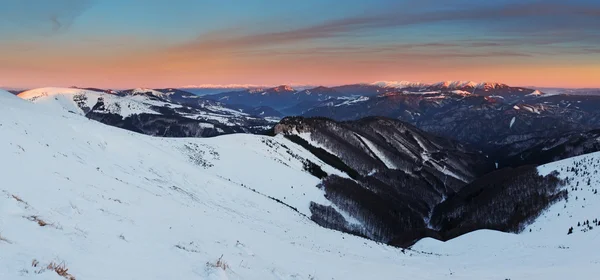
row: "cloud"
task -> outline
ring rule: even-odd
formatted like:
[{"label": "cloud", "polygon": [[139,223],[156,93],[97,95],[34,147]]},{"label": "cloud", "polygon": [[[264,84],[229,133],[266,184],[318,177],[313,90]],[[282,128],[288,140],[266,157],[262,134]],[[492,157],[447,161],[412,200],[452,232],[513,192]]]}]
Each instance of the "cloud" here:
[{"label": "cloud", "polygon": [[[454,23],[467,36],[472,32],[483,29],[495,35],[503,36],[503,39],[475,41],[471,43],[470,47],[497,47],[509,44],[543,44],[569,42],[585,40],[597,40],[590,36],[598,33],[597,28],[600,24],[600,5],[589,2],[576,4],[556,1],[541,1],[526,3],[507,3],[491,6],[472,5],[417,12],[399,12],[351,17],[327,21],[315,25],[286,30],[251,34],[243,29],[217,31],[208,36],[203,36],[174,48],[176,52],[201,52],[257,49],[278,46],[287,46],[300,43],[344,37],[352,39],[364,34],[373,29],[405,28],[415,26],[425,26],[431,24],[448,23],[447,27]],[[441,47],[450,47],[444,42],[417,44],[413,47]],[[465,29],[469,26],[475,26],[479,29]]]},{"label": "cloud", "polygon": [[2,9],[0,9],[0,26],[3,25],[8,28],[4,29],[0,27],[0,32],[12,31],[20,33],[29,31],[30,32],[50,34],[67,31],[77,18],[93,5],[93,0],[55,0],[47,1],[25,0],[2,0]]},{"label": "cloud", "polygon": [[287,58],[299,57],[303,58],[310,57],[314,58],[319,57],[324,59],[337,57],[351,60],[356,59],[374,60],[381,59],[401,59],[405,60],[428,59],[475,58],[512,57],[529,57],[534,56],[530,53],[506,50],[471,49],[467,50],[464,49],[465,44],[462,44],[458,43],[440,43],[412,44],[396,44],[377,46],[345,46],[335,47],[331,46],[321,47],[291,48],[272,50],[254,50],[241,52],[240,55],[245,56],[250,56],[256,58],[262,58],[289,57]]}]

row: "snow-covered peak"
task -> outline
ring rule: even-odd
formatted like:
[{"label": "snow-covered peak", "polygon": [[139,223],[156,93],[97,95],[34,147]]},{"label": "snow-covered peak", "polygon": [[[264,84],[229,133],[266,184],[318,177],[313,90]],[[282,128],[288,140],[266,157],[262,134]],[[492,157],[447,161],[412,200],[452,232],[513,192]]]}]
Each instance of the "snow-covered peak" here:
[{"label": "snow-covered peak", "polygon": [[291,93],[295,93],[296,91],[291,87],[287,85],[282,85],[277,87],[265,89],[264,88],[250,89],[244,92],[247,92],[253,94],[268,95],[272,94]]},{"label": "snow-covered peak", "polygon": [[412,87],[417,88],[425,87],[428,85],[423,83],[418,82],[402,81],[378,81],[371,84],[376,86],[388,88],[395,88],[399,89]]},{"label": "snow-covered peak", "polygon": [[430,84],[426,83],[406,81],[379,81],[370,84],[373,85],[386,88],[395,88],[399,89],[406,88],[428,88],[451,89],[486,89],[484,90],[504,88],[509,86],[505,84],[492,82],[485,82],[463,81],[444,81]]},{"label": "snow-covered peak", "polygon": [[464,96],[471,95],[472,93],[468,91],[460,90],[455,90],[451,91],[451,93]]},{"label": "snow-covered peak", "polygon": [[540,96],[545,94],[540,91],[536,89],[537,90],[535,90],[531,93],[526,96]]},{"label": "snow-covered peak", "polygon": [[153,89],[145,88],[136,88],[130,91],[125,91],[126,94],[135,95],[143,95],[147,94],[162,98],[165,98],[171,95],[173,92],[164,93]]},{"label": "snow-covered peak", "polygon": [[490,89],[506,88],[510,86],[507,85],[502,83],[491,82],[482,82],[477,85],[477,88]]},{"label": "snow-covered peak", "polygon": [[465,88],[478,89],[484,89],[484,90],[504,88],[509,87],[508,85],[500,83],[492,82],[484,82],[464,81],[443,81],[445,82],[440,82],[432,85],[433,87],[437,87],[451,89],[461,89]]},{"label": "snow-covered peak", "polygon": [[47,87],[44,88],[39,88],[26,91],[19,94],[18,95],[20,98],[29,100],[59,95],[65,95],[69,96],[81,94],[88,94],[101,95],[105,93],[100,92],[76,88]]},{"label": "snow-covered peak", "polygon": [[275,87],[271,89],[272,91],[277,92],[291,92],[296,91],[293,88],[287,85],[280,85],[282,86]]},{"label": "snow-covered peak", "polygon": [[153,101],[148,98],[141,99],[136,96],[120,96],[103,92],[74,88],[53,88],[49,87],[30,90],[22,93],[17,96],[21,98],[51,109],[70,112],[82,115],[87,113],[101,100],[104,104],[104,109],[108,112],[118,114],[124,117],[134,114],[148,113],[149,114],[157,114],[151,107],[153,105],[161,105],[157,101]]},{"label": "snow-covered peak", "polygon": [[256,122],[268,125],[276,120],[270,120],[252,117],[248,114],[215,101],[198,99],[191,100],[187,103],[179,103],[172,100],[176,98],[183,99],[193,97],[191,94],[173,89],[156,90],[141,88],[123,91],[118,94],[112,94],[104,92],[73,88],[42,88],[28,91],[18,95],[22,98],[50,109],[82,115],[87,115],[92,111],[99,114],[104,114],[108,113],[118,115],[124,118],[139,114],[154,115],[164,115],[167,111],[169,116],[176,115],[196,121],[203,121],[217,123],[226,126],[235,127],[248,125],[249,118]]},{"label": "snow-covered peak", "polygon": [[439,82],[432,85],[432,86],[436,87],[452,89],[461,88],[474,88],[478,86],[480,84],[472,81],[442,81],[444,82]]}]

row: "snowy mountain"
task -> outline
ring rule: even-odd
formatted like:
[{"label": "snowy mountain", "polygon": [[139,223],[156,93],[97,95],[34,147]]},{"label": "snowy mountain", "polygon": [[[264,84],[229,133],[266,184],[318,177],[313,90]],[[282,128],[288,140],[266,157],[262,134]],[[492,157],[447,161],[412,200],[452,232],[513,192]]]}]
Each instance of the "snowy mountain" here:
[{"label": "snowy mountain", "polygon": [[523,91],[519,96],[505,95],[489,95],[471,94],[472,91],[453,90],[449,91],[409,91],[405,89],[400,91],[391,91],[371,97],[355,98],[349,102],[334,103],[326,101],[304,110],[302,115],[308,117],[326,117],[341,121],[354,120],[372,116],[381,116],[401,120],[412,124],[421,129],[433,134],[457,140],[493,154],[501,150],[509,150],[510,156],[526,150],[538,144],[541,140],[559,137],[565,133],[582,132],[600,128],[600,98],[596,96],[544,95],[534,90]]},{"label": "snowy mountain", "polygon": [[189,85],[181,87],[178,89],[188,92],[201,96],[206,95],[221,93],[223,92],[240,91],[252,89],[266,88],[269,86],[250,84],[202,84],[198,85]]},{"label": "snowy mountain", "polygon": [[241,91],[234,91],[205,96],[207,98],[208,98],[231,105],[239,105],[241,104],[254,107],[263,106],[271,107],[277,110],[284,110],[304,102],[311,102],[311,104],[331,98],[337,95],[336,91],[332,89],[324,87],[320,87],[298,91],[287,85],[283,85],[274,88],[258,89],[249,89]]},{"label": "snowy mountain", "polygon": [[[203,139],[193,138],[182,139],[149,137],[90,121],[78,113],[69,113],[62,108],[29,103],[6,92],[0,92],[0,169],[4,171],[0,195],[0,279],[171,279],[175,273],[180,279],[397,279],[399,275],[412,279],[563,279],[569,277],[589,280],[599,270],[600,258],[597,252],[600,242],[597,236],[600,201],[597,186],[600,182],[600,153],[586,155],[534,168],[519,176],[541,176],[561,183],[538,189],[543,196],[568,192],[568,199],[559,199],[518,234],[479,230],[445,242],[427,238],[406,249],[395,248],[352,235],[326,229],[309,220],[312,203],[320,204],[325,212],[336,209],[330,187],[317,188],[321,180],[311,173],[311,166],[350,182],[349,175],[323,161],[312,152],[281,135],[273,137],[242,134]],[[493,185],[474,180],[484,190],[478,194],[471,192],[477,188],[466,187],[448,200],[448,210],[465,196],[479,195],[485,205],[466,204],[472,213],[484,213],[497,203]],[[360,124],[340,126],[370,140],[362,145],[374,155],[386,153],[383,142],[373,142],[367,128]],[[409,126],[409,139],[420,139]],[[440,221],[448,221],[452,212],[445,212]],[[513,198],[521,209],[527,201]],[[342,218],[354,223],[353,219],[338,211]],[[448,222],[441,222],[435,226],[448,227]],[[326,142],[316,139],[320,144],[327,150]],[[426,148],[437,141],[422,143]],[[432,155],[432,162],[442,160]]]},{"label": "snowy mountain", "polygon": [[430,84],[417,82],[402,81],[398,82],[390,81],[381,81],[373,83],[354,84],[331,87],[325,87],[321,86],[302,90],[297,90],[285,85],[272,88],[250,88],[239,91],[231,91],[205,96],[206,97],[230,105],[265,106],[272,107],[287,116],[294,116],[303,114],[312,109],[338,105],[338,101],[350,98],[371,97],[395,95],[409,95],[413,94],[426,95],[434,95],[440,97],[451,95],[463,97],[469,95],[492,97],[498,96],[511,101],[523,99],[527,96],[531,98],[538,97],[545,94],[533,89],[514,87],[499,83],[478,83],[466,81],[448,81]]},{"label": "snowy mountain", "polygon": [[533,87],[541,91],[550,95],[593,95],[597,96],[600,95],[600,89],[598,88],[551,88],[537,87]]},{"label": "snowy mountain", "polygon": [[111,125],[154,136],[191,137],[205,137],[240,132],[262,133],[267,130],[279,119],[271,115],[255,116],[244,112],[244,109],[232,108],[221,103],[199,97],[193,94],[173,89],[156,90],[150,89],[136,89],[117,92],[110,92],[73,88],[40,88],[19,93],[19,97],[47,107],[58,108],[74,113]]},{"label": "snowy mountain", "polygon": [[504,155],[501,160],[498,160],[499,167],[529,165],[537,165],[547,163],[594,152],[600,151],[600,130],[596,130],[577,132],[568,132],[557,137],[536,139],[532,143],[527,145],[530,147],[524,150],[520,149],[521,144],[509,145],[503,147],[496,153]]},{"label": "snowy mountain", "polygon": [[418,82],[402,81],[379,81],[371,84],[372,85],[384,88],[394,88],[398,89],[409,88],[416,88],[429,86],[427,84]]},{"label": "snowy mountain", "polygon": [[[421,93],[438,94],[454,92],[462,92],[472,94],[477,94],[483,96],[492,96],[497,95],[506,98],[518,98],[531,93],[535,90],[521,87],[513,87],[505,84],[493,82],[454,81],[444,81],[430,84],[426,83],[403,81],[382,81],[370,84],[370,85],[388,89],[401,90],[401,92],[410,93]],[[544,93],[538,91],[538,95],[542,95]]]},{"label": "snowy mountain", "polygon": [[333,87],[335,90],[347,96],[367,96],[365,97],[375,96],[389,92],[396,92],[397,88],[393,86],[387,86],[386,82],[379,82],[374,84],[357,84],[345,85]]}]

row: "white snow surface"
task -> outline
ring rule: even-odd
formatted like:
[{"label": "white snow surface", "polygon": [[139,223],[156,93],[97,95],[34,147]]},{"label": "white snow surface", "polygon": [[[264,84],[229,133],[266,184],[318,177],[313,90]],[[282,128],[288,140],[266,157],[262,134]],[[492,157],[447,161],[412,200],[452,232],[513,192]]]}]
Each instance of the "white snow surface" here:
[{"label": "white snow surface", "polygon": [[542,92],[538,90],[534,90],[533,92],[527,95],[528,96],[540,96],[544,94]]},{"label": "white snow surface", "polygon": [[164,98],[169,96],[173,94],[173,92],[164,93],[153,89],[145,88],[137,88],[132,90],[132,95],[148,94],[155,95],[153,96]]},{"label": "white snow surface", "polygon": [[358,134],[354,135],[361,139],[363,143],[367,146],[368,150],[372,151],[379,160],[381,160],[387,168],[392,169],[397,169],[397,167],[393,162],[392,160],[388,159],[388,157],[373,143],[369,140],[362,136]]},{"label": "white snow surface", "polygon": [[353,105],[357,103],[365,102],[370,100],[370,98],[369,97],[361,96],[359,97],[353,98],[336,105],[334,106],[337,107],[344,106]]},{"label": "white snow surface", "polygon": [[402,81],[377,81],[370,84],[381,87],[395,88],[399,89],[411,87],[424,87],[428,85],[423,83],[418,82]]},{"label": "white snow surface", "polygon": [[[472,278],[457,276],[463,273],[471,275],[480,273],[482,279],[522,279],[595,279],[600,270],[600,255],[597,251],[600,246],[600,228],[595,227],[591,230],[583,226],[578,227],[577,224],[589,220],[591,226],[594,219],[600,219],[600,193],[594,194],[595,190],[600,188],[600,152],[597,152],[548,164],[538,167],[538,172],[543,176],[557,170],[561,179],[570,178],[571,180],[565,187],[569,192],[568,200],[560,201],[550,207],[519,235],[487,230],[475,231],[444,243],[428,238],[419,241],[412,249],[441,253],[437,263],[441,264],[452,263],[451,259],[462,259],[466,257],[475,263],[489,263],[492,267],[482,267],[476,268],[470,264],[465,267],[458,265],[454,268],[449,268],[457,279]],[[570,227],[574,228],[573,234],[567,234]],[[579,164],[578,174],[570,168],[576,168]],[[494,269],[505,268],[504,272]]]},{"label": "white snow surface", "polygon": [[378,81],[370,84],[381,87],[388,87],[395,88],[399,89],[412,87],[417,88],[437,87],[453,89],[469,87],[473,88],[484,89],[493,89],[497,87],[504,86],[504,84],[492,82],[485,82],[463,81],[444,81],[430,84],[426,83],[407,81]]},{"label": "white snow surface", "polygon": [[[64,279],[45,267],[51,262],[65,265],[76,279],[566,279],[595,279],[600,271],[600,228],[586,231],[576,227],[578,221],[600,218],[600,195],[594,195],[592,189],[600,184],[600,177],[591,164],[600,161],[600,152],[542,166],[538,169],[545,174],[557,169],[562,177],[575,178],[567,188],[580,184],[579,191],[570,191],[568,202],[562,201],[552,206],[521,235],[484,230],[476,231],[447,242],[425,239],[405,251],[320,227],[307,218],[265,196],[273,196],[307,214],[309,202],[327,203],[321,190],[315,187],[320,181],[302,170],[302,163],[291,154],[314,161],[331,174],[334,170],[284,138],[249,135],[232,135],[207,139],[176,139],[149,137],[90,121],[79,115],[32,104],[0,90],[0,169],[3,173],[0,188],[0,279]],[[569,168],[582,161],[588,163],[587,173],[579,172],[577,177]],[[213,266],[221,256],[228,268],[224,269]],[[574,234],[566,235],[569,226],[575,227]]]},{"label": "white snow surface", "polygon": [[56,88],[48,87],[30,90],[19,94],[19,97],[50,108],[56,109],[60,109],[82,115],[86,114],[77,103],[75,99],[80,100],[80,102],[90,109],[96,104],[99,98],[103,98],[107,109],[109,112],[121,115],[125,117],[135,114],[147,113],[150,114],[159,114],[150,109],[150,105],[156,105],[160,106],[165,103],[154,101],[140,96],[134,96],[122,97],[115,95],[102,92],[73,88]]},{"label": "white snow surface", "polygon": [[472,93],[467,91],[461,90],[452,90],[451,92],[458,95],[462,95],[464,96],[471,95]]},{"label": "white snow surface", "polygon": [[[127,117],[136,114],[162,114],[153,110],[152,106],[162,107],[179,108],[183,107],[182,105],[155,100],[149,98],[144,94],[149,93],[155,96],[163,98],[167,98],[173,92],[163,93],[155,90],[140,88],[132,90],[131,94],[125,96],[121,96],[95,91],[73,88],[55,88],[50,87],[34,89],[24,92],[18,95],[20,97],[46,107],[58,109],[82,115],[85,114],[80,105],[82,104],[91,109],[97,102],[99,97],[103,99],[108,112],[118,114],[123,117]],[[181,113],[182,116],[193,119],[197,119],[207,121],[216,121],[224,125],[232,126],[241,125],[245,118],[251,119],[255,118],[245,113],[225,107],[212,105],[202,106],[208,111],[196,111],[196,113]],[[273,122],[278,122],[279,118],[271,118],[265,120]]]}]

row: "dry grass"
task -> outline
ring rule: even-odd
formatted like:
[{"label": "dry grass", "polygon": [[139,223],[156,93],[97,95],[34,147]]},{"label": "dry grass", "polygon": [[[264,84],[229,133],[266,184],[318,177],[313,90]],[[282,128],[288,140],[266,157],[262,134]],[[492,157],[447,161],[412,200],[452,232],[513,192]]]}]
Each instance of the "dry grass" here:
[{"label": "dry grass", "polygon": [[46,267],[48,270],[52,270],[54,271],[60,276],[68,280],[76,280],[76,278],[72,275],[68,273],[68,269],[65,264],[64,262],[63,262],[59,264],[52,262]]},{"label": "dry grass", "polygon": [[41,267],[40,268],[40,264],[38,260],[34,259],[33,258],[31,265],[34,268],[38,268],[35,271],[36,274],[40,274],[44,272],[45,270],[45,268]]},{"label": "dry grass", "polygon": [[4,237],[0,234],[0,242],[5,242],[9,244],[12,244],[12,242]]},{"label": "dry grass", "polygon": [[31,221],[37,222],[39,226],[43,227],[48,226],[53,226],[53,224],[48,223],[37,216],[33,215],[34,216],[30,216],[26,218]]},{"label": "dry grass", "polygon": [[207,266],[216,268],[220,268],[225,271],[229,269],[229,265],[222,259],[223,257],[223,255],[214,263],[207,262]]},{"label": "dry grass", "polygon": [[22,203],[27,204],[26,202],[19,197],[15,195],[12,195],[13,198],[17,201]]},{"label": "dry grass", "polygon": [[26,207],[24,208],[29,208],[29,204],[21,198],[18,196],[13,194],[9,195],[18,202],[23,204]]}]

